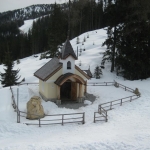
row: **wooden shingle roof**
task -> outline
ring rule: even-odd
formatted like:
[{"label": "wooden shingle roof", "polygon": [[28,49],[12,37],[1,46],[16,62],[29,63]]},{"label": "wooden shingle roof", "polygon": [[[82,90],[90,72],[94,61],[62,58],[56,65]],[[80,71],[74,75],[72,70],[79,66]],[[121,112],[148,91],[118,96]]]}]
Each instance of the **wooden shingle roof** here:
[{"label": "wooden shingle roof", "polygon": [[75,53],[69,40],[70,39],[67,39],[62,49],[61,56],[62,59],[66,59],[70,54],[76,61],[77,59],[77,57]]},{"label": "wooden shingle roof", "polygon": [[62,63],[60,63],[58,58],[55,57],[53,58],[47,63],[34,73],[34,77],[35,76],[43,81],[46,81],[47,80],[59,70],[62,68]]}]

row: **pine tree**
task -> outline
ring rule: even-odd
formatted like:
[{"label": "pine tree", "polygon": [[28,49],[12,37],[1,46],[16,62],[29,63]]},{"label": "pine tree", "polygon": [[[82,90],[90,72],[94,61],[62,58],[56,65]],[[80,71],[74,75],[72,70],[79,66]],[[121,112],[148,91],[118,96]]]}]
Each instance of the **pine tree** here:
[{"label": "pine tree", "polygon": [[1,80],[1,83],[3,86],[4,87],[15,85],[16,85],[18,80],[20,77],[19,75],[19,78],[17,74],[18,74],[20,70],[13,70],[14,63],[13,63],[10,52],[6,52],[5,54],[5,58],[4,65],[6,68],[5,70],[4,68],[5,73],[0,73],[1,78],[0,82]]},{"label": "pine tree", "polygon": [[150,11],[149,9],[150,5],[150,1],[148,0],[143,1],[139,0],[135,0],[137,1],[131,1],[128,5],[126,14],[127,14],[124,22],[122,25],[121,32],[120,41],[117,45],[118,49],[118,54],[116,58],[116,63],[117,67],[121,69],[119,73],[123,75],[123,77],[131,80],[148,78],[150,75],[150,67],[149,69],[150,63],[150,50],[149,52],[150,46],[150,34],[149,17]]},{"label": "pine tree", "polygon": [[94,72],[94,76],[96,79],[100,79],[101,75],[102,75],[102,71],[100,67],[98,66],[96,66]]}]

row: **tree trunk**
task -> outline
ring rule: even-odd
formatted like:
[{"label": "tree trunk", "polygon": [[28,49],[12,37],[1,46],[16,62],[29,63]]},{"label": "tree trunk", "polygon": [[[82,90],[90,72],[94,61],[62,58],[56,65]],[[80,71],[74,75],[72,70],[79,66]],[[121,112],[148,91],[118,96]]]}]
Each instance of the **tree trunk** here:
[{"label": "tree trunk", "polygon": [[116,25],[114,28],[114,40],[112,52],[112,58],[111,71],[112,73],[114,71],[115,63],[115,55],[116,41]]}]

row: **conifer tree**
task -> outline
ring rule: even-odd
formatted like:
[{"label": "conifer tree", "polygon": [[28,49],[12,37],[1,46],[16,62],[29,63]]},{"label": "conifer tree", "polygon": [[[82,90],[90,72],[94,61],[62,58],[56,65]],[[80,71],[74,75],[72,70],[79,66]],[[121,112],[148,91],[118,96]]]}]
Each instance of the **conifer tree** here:
[{"label": "conifer tree", "polygon": [[0,73],[1,79],[0,78],[1,83],[3,86],[4,87],[15,85],[16,85],[18,80],[20,77],[20,75],[18,78],[18,74],[20,70],[13,70],[14,63],[13,63],[10,52],[6,52],[5,54],[5,58],[4,65],[6,68],[4,69],[5,73]]},{"label": "conifer tree", "polygon": [[96,66],[94,72],[94,76],[96,79],[100,79],[101,75],[102,75],[102,71],[100,67],[98,66]]}]

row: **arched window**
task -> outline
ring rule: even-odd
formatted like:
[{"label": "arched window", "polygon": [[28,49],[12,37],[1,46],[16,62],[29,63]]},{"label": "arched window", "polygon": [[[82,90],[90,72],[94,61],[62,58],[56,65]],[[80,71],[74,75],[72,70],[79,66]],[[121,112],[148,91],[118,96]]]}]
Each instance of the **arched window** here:
[{"label": "arched window", "polygon": [[71,62],[69,60],[67,63],[67,69],[71,69]]}]

